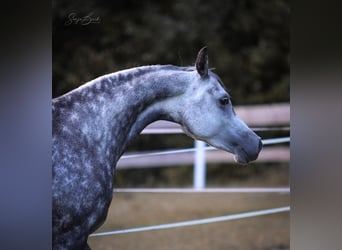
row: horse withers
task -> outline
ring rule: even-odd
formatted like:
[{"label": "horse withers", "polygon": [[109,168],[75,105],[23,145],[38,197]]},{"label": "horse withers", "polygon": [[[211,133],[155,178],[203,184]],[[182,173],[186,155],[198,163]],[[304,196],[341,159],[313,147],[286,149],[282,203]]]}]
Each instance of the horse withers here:
[{"label": "horse withers", "polygon": [[195,67],[180,67],[169,65],[144,66],[125,70],[99,77],[60,97],[53,99],[52,103],[53,131],[52,159],[53,165],[52,201],[53,211],[53,249],[89,249],[87,242],[88,236],[102,225],[107,215],[108,209],[112,199],[115,165],[130,141],[135,137],[149,124],[157,120],[166,120],[175,122],[181,125],[186,134],[220,149],[233,153],[237,162],[245,164],[256,159],[262,147],[261,139],[235,114],[230,98],[219,77],[208,68],[207,47],[200,49],[196,60]]}]

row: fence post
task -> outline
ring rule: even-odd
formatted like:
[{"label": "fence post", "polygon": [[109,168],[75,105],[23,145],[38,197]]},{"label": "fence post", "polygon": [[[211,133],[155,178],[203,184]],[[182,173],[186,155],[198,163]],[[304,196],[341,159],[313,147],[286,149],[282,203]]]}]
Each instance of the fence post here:
[{"label": "fence post", "polygon": [[195,150],[194,169],[193,184],[195,189],[201,189],[205,188],[206,178],[206,165],[205,148],[205,144],[203,141],[195,140],[195,144],[196,152]]}]

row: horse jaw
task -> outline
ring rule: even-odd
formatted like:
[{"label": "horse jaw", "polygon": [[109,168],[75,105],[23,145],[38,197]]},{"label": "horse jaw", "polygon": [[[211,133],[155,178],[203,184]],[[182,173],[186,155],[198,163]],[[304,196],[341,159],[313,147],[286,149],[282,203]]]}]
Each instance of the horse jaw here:
[{"label": "horse jaw", "polygon": [[[210,145],[214,147],[233,154],[234,155],[234,159],[237,163],[242,164],[246,164],[257,159],[258,155],[262,148],[261,138],[248,128],[241,133],[233,134],[219,134],[213,138],[202,138],[194,135],[188,127],[182,124],[181,127],[184,133],[190,137],[194,139],[203,141]],[[235,141],[240,141],[240,143],[236,143]]]}]

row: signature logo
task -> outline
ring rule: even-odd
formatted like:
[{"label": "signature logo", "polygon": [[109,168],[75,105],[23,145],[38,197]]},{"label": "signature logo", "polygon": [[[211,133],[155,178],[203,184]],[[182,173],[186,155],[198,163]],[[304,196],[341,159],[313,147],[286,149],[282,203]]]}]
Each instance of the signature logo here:
[{"label": "signature logo", "polygon": [[77,24],[85,26],[91,24],[97,24],[101,21],[99,16],[94,16],[93,13],[91,13],[87,15],[80,17],[76,15],[78,14],[73,12],[68,15],[68,19],[64,24],[65,26],[69,26],[72,24]]}]

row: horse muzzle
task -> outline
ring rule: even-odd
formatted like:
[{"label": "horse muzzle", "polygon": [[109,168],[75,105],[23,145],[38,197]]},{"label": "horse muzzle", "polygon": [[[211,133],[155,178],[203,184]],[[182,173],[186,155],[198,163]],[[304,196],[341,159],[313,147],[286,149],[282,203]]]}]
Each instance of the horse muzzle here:
[{"label": "horse muzzle", "polygon": [[261,151],[262,147],[262,142],[260,137],[258,137],[255,141],[255,142],[245,144],[244,146],[238,148],[234,153],[234,158],[236,161],[237,162],[241,164],[246,164],[257,159],[260,151]]}]

